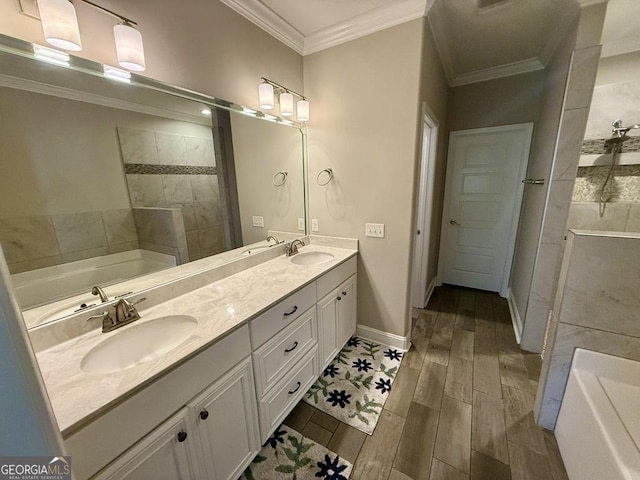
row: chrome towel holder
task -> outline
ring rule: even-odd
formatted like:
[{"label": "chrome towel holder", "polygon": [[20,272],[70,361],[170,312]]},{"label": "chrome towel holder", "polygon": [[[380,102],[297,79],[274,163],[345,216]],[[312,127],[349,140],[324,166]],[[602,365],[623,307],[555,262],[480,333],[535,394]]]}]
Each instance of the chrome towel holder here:
[{"label": "chrome towel holder", "polygon": [[[280,171],[275,174],[274,175],[272,181],[273,185],[277,187],[284,185],[286,181],[288,173],[287,171]],[[279,180],[280,175],[282,178],[280,182]]]},{"label": "chrome towel holder", "polygon": [[[316,180],[317,184],[321,186],[325,186],[329,184],[333,178],[333,171],[330,167],[320,171],[317,176]],[[320,178],[323,173],[326,173],[328,176],[328,180],[327,178],[326,182],[322,182],[321,183]]]}]

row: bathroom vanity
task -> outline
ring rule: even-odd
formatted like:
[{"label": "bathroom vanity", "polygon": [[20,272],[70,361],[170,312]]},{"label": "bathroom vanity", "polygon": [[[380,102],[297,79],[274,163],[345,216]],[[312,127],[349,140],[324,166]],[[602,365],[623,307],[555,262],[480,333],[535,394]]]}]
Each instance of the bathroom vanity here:
[{"label": "bathroom vanity", "polygon": [[[265,261],[209,284],[189,291],[189,284],[198,283],[191,277],[178,280],[172,288],[176,295],[152,305],[153,291],[144,292],[148,298],[140,320],[108,334],[93,330],[38,352],[37,357],[67,449],[72,458],[76,479],[117,479],[179,478],[233,480],[239,477],[258,452],[263,444],[289,413],[356,329],[357,245],[355,241],[346,248],[312,245],[301,248],[296,257],[265,255]],[[141,330],[150,343],[155,336],[154,325],[162,329],[168,315],[179,319],[194,330],[188,338],[168,351],[139,360],[111,345]],[[113,365],[88,368],[89,360],[100,349],[113,350]]]}]

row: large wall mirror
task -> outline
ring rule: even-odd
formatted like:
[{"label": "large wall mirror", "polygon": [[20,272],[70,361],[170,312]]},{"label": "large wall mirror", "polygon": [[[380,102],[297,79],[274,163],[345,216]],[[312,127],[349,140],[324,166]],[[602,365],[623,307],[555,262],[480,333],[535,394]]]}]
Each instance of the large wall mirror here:
[{"label": "large wall mirror", "polygon": [[194,268],[172,271],[192,272],[212,266],[211,257],[225,263],[270,247],[269,234],[282,241],[305,234],[304,173],[304,134],[299,125],[219,100],[135,76],[126,83],[105,77],[100,64],[72,57],[72,66],[61,66],[35,59],[31,45],[8,37],[0,37],[0,227],[0,242],[11,274],[13,287],[29,328],[101,302],[97,285],[109,298],[152,286],[149,281],[131,282],[135,278],[149,279],[156,284],[174,278],[168,269],[193,262]]}]

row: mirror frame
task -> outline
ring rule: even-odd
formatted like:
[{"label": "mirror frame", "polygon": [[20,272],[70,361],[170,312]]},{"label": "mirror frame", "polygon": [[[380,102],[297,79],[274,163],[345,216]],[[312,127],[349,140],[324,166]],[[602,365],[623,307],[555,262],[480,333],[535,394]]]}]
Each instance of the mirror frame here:
[{"label": "mirror frame", "polygon": [[[301,133],[303,192],[304,234],[300,232],[301,236],[310,235],[308,163],[308,151],[307,128],[306,124],[290,120],[252,109],[230,101],[166,83],[155,79],[131,72],[130,85],[137,88],[149,89],[183,99],[200,103],[204,106],[221,109],[240,114],[298,129]],[[0,52],[24,57],[34,61],[44,61],[35,57],[33,43],[2,34],[0,34]],[[59,68],[64,68],[92,76],[112,80],[104,75],[104,67],[108,65],[89,60],[69,54],[69,65],[50,63]],[[216,265],[202,268],[176,277],[182,279],[220,266]],[[153,285],[131,293],[130,295],[137,295],[151,288],[156,288],[177,279],[173,278],[165,282],[159,282]],[[17,78],[0,71],[0,86],[12,87],[1,80],[2,78],[13,79]],[[60,317],[30,328],[37,328],[69,317]],[[246,257],[240,255],[229,260],[225,264],[239,261]],[[222,253],[239,250],[245,247],[240,247]],[[144,278],[144,274],[133,278]],[[216,257],[213,255],[205,258]],[[59,299],[51,303],[63,300]]]}]

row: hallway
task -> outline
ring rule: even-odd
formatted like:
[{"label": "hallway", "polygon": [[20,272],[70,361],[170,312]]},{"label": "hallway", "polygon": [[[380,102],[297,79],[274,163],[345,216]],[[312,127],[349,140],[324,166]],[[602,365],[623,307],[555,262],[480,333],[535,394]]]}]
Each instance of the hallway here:
[{"label": "hallway", "polygon": [[567,478],[553,434],[534,425],[532,409],[541,365],[539,355],[521,352],[515,340],[506,300],[494,294],[446,286],[436,289],[427,308],[420,311],[412,333],[412,348],[405,356],[392,390],[374,434],[369,437],[301,401],[284,423],[354,463],[352,480],[563,480]]}]

